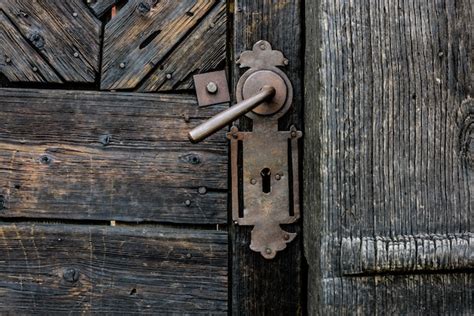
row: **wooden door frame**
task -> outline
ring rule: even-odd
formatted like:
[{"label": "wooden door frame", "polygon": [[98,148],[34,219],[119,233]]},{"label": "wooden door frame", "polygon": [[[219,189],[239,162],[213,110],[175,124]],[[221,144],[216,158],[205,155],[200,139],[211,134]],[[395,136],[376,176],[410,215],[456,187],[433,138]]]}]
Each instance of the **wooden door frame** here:
[{"label": "wooden door frame", "polygon": [[[230,225],[231,248],[230,253],[232,260],[230,279],[230,306],[232,315],[260,315],[264,314],[291,315],[300,315],[304,313],[305,271],[302,249],[302,220],[297,223],[286,227],[288,231],[296,232],[298,236],[292,243],[273,260],[266,260],[258,253],[249,250],[251,227]],[[292,82],[294,91],[294,99],[293,106],[287,114],[280,120],[279,125],[280,130],[289,130],[291,125],[295,125],[299,130],[303,130],[303,30],[304,0],[278,0],[266,1],[244,0],[236,0],[228,2],[230,18],[229,37],[232,44],[230,56],[231,86],[235,88],[236,83],[242,72],[235,63],[236,58],[242,51],[251,49],[254,43],[260,40],[265,40],[271,43],[273,49],[280,50],[290,62],[284,70]],[[241,120],[238,127],[244,129],[249,127],[249,121]]]}]

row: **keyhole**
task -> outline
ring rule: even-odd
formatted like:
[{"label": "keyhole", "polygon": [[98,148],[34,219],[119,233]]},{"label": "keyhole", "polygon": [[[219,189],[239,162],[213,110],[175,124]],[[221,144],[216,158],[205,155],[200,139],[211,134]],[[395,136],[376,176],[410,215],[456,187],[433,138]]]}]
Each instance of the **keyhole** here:
[{"label": "keyhole", "polygon": [[263,170],[262,168],[261,174],[260,172],[262,179],[262,191],[265,193],[270,193],[271,191],[271,170],[268,168],[264,168]]}]

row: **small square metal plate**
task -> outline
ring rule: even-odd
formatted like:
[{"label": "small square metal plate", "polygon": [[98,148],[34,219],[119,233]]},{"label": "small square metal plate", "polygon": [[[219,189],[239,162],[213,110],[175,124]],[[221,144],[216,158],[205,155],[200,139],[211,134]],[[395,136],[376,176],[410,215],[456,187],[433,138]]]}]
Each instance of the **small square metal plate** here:
[{"label": "small square metal plate", "polygon": [[230,97],[227,79],[226,80],[226,75],[224,70],[219,71],[195,75],[193,77],[199,106],[202,107],[218,104],[230,102]]}]

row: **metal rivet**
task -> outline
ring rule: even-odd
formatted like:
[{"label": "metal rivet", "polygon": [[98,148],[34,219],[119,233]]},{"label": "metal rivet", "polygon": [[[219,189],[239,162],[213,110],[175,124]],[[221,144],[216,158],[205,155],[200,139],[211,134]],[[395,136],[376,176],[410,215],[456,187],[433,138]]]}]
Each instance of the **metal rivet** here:
[{"label": "metal rivet", "polygon": [[38,68],[37,67],[33,67],[32,70],[33,72],[37,72],[38,70]]},{"label": "metal rivet", "polygon": [[265,254],[271,254],[272,253],[272,249],[270,248],[266,248],[265,252],[267,253]]},{"label": "metal rivet", "polygon": [[238,139],[238,134],[236,133],[234,134],[232,134],[232,136],[234,139]]},{"label": "metal rivet", "polygon": [[209,27],[210,25],[210,28],[214,28],[215,27],[215,23],[210,23]]},{"label": "metal rivet", "polygon": [[297,138],[297,132],[296,131],[292,131],[291,133],[291,137],[295,138],[296,136]]},{"label": "metal rivet", "polygon": [[251,179],[250,183],[253,185],[255,185],[257,183],[256,179]]},{"label": "metal rivet", "polygon": [[190,200],[186,200],[185,203],[185,205],[189,207],[191,205],[191,201]]},{"label": "metal rivet", "polygon": [[266,45],[265,44],[261,44],[260,47],[263,51],[264,50],[266,49]]},{"label": "metal rivet", "polygon": [[238,223],[238,221],[233,221],[233,222],[236,226]]},{"label": "metal rivet", "polygon": [[190,122],[190,118],[189,115],[185,114],[183,114],[183,118],[186,123]]},{"label": "metal rivet", "polygon": [[191,258],[193,256],[189,253],[187,254],[186,255],[187,258]]},{"label": "metal rivet", "polygon": [[280,174],[276,174],[275,177],[275,179],[279,181],[280,179],[281,181],[281,175]]},{"label": "metal rivet", "polygon": [[79,53],[77,52],[76,52],[72,55],[76,58],[80,57],[79,56]]},{"label": "metal rivet", "polygon": [[5,60],[7,64],[11,63],[11,59],[10,58],[6,58]]},{"label": "metal rivet", "polygon": [[284,240],[288,241],[290,239],[290,235],[288,234],[286,234],[283,236]]},{"label": "metal rivet", "polygon": [[123,61],[122,63],[120,63],[119,67],[123,69],[123,67],[124,69],[126,65]]},{"label": "metal rivet", "polygon": [[63,273],[63,279],[69,282],[73,283],[78,281],[79,277],[79,273],[76,269],[72,268],[67,268]]},{"label": "metal rivet", "polygon": [[202,195],[202,194],[206,194],[207,192],[207,188],[205,187],[199,187],[198,192],[198,193]]},{"label": "metal rivet", "polygon": [[169,80],[170,79],[172,79],[172,75],[173,74],[170,73],[166,74],[166,78]]},{"label": "metal rivet", "polygon": [[285,59],[283,63],[285,64],[283,65],[289,65],[289,60],[287,59]]},{"label": "metal rivet", "polygon": [[216,83],[211,81],[211,82],[208,83],[206,87],[207,91],[211,94],[216,94],[218,91],[218,87]]},{"label": "metal rivet", "polygon": [[78,15],[78,13],[77,12],[73,12],[72,16],[73,14],[73,17],[77,17]]}]

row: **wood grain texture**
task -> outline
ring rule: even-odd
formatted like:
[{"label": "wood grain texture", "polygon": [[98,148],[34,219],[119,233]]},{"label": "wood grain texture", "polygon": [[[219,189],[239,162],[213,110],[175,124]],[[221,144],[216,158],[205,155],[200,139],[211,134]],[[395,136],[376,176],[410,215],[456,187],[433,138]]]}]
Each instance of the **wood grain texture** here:
[{"label": "wood grain texture", "polygon": [[29,44],[22,36],[6,15],[0,10],[0,42],[2,43],[0,57],[0,73],[6,77],[11,82],[46,82],[61,83],[62,81],[54,71],[42,57]]},{"label": "wood grain texture", "polygon": [[204,142],[193,146],[187,138],[187,131],[212,115],[222,110],[222,105],[199,110],[194,97],[182,95],[151,95],[127,93],[108,93],[77,91],[0,89],[1,106],[0,113],[0,191],[2,202],[0,217],[17,217],[169,222],[214,224],[227,222],[227,143],[224,132],[219,132]]},{"label": "wood grain texture", "polygon": [[99,66],[101,24],[90,11],[82,0],[60,1],[52,1],[40,0],[36,1],[24,0],[2,0],[0,8],[11,20],[21,33],[9,34],[11,36],[27,38],[30,44],[54,69],[64,82],[94,82]]},{"label": "wood grain texture", "polygon": [[[351,258],[341,247],[348,240],[369,238],[365,251],[371,251],[370,239],[386,238],[395,240],[399,236],[443,236],[472,235],[473,178],[468,163],[472,121],[465,105],[472,99],[472,34],[466,31],[472,24],[473,8],[469,1],[365,1],[355,2],[322,0],[318,2],[307,2],[306,15],[307,36],[305,150],[305,250],[309,265],[309,314],[447,314],[466,315],[474,313],[473,295],[472,252],[457,254],[464,263],[458,273],[432,273],[442,261],[436,254],[446,247],[427,238],[416,239],[417,249],[435,251],[435,260],[430,262],[430,255],[414,254],[420,266],[415,269],[385,269],[385,275],[361,277],[343,277],[344,267],[357,270],[360,262],[350,262]],[[384,259],[384,252],[395,257],[376,263],[373,267],[394,263],[391,259],[412,260],[404,255],[398,256],[394,243],[387,242],[379,249],[378,258]],[[471,246],[470,240],[462,248]],[[459,247],[452,241],[450,247]]]},{"label": "wood grain texture", "polygon": [[[163,58],[172,52],[175,48],[209,13],[216,6],[223,6],[223,0],[189,0],[177,2],[169,0],[162,1],[150,0],[145,1],[139,0],[130,0],[105,27],[101,87],[103,89],[134,89],[151,72],[158,71]],[[181,63],[186,64],[187,60],[180,59]],[[193,51],[196,55],[204,52]],[[191,70],[194,65],[190,64]],[[174,74],[164,74],[169,76]]]},{"label": "wood grain texture", "polygon": [[0,225],[0,243],[2,250],[0,261],[0,313],[5,314],[115,314],[220,314],[225,315],[227,308],[227,272],[228,256],[227,233],[215,231],[176,230],[153,227],[132,228],[77,225],[4,225]]},{"label": "wood grain texture", "polygon": [[87,3],[93,11],[98,17],[101,17],[111,10],[111,9],[115,4],[119,2],[119,0],[86,0]]},{"label": "wood grain texture", "polygon": [[[299,234],[295,240],[283,251],[279,253],[275,259],[266,260],[258,253],[253,252],[249,248],[252,227],[233,226],[231,232],[233,252],[232,275],[232,314],[237,315],[264,315],[268,314],[285,315],[299,315],[304,312],[303,299],[303,270],[301,228],[299,223],[294,225],[285,226],[285,230]],[[285,117],[280,120],[280,130],[288,130],[293,123],[298,129],[302,129],[302,60],[302,1],[296,0],[282,0],[261,1],[244,0],[235,2],[234,25],[233,36],[234,44],[233,53],[234,62],[244,50],[251,50],[256,41],[265,40],[271,43],[273,49],[282,51],[285,56],[289,61],[289,65],[282,69],[288,76],[293,84],[294,94],[293,106]],[[234,63],[233,81],[234,87],[244,69],[239,69]],[[250,125],[242,119],[239,128],[243,130],[249,129]]]},{"label": "wood grain texture", "polygon": [[[200,24],[185,38],[181,42],[160,64],[158,68],[152,72],[137,90],[145,92],[152,91],[173,91],[187,89],[194,89],[193,79],[192,76],[196,74],[218,69],[225,64],[226,55],[227,23],[227,18],[226,1],[221,1],[214,7]],[[168,79],[167,75],[172,75]]]}]

